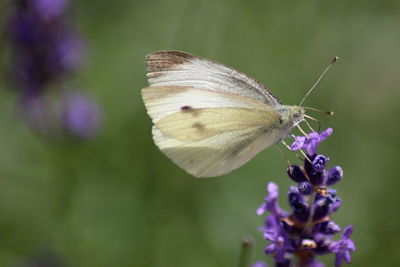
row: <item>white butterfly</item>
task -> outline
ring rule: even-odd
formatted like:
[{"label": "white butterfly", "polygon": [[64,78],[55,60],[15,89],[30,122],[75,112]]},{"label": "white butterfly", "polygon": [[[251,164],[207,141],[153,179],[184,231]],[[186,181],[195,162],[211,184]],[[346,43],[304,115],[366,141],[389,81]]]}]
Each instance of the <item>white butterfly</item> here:
[{"label": "white butterfly", "polygon": [[219,63],[180,51],[159,51],[146,56],[147,76],[150,86],[142,90],[142,95],[147,111],[153,122],[153,137],[156,144],[171,160],[189,173],[197,177],[209,177],[223,175],[243,165],[265,148],[277,143],[289,135],[294,126],[304,119],[304,109],[299,106],[292,106],[284,105],[263,85],[250,76]]}]

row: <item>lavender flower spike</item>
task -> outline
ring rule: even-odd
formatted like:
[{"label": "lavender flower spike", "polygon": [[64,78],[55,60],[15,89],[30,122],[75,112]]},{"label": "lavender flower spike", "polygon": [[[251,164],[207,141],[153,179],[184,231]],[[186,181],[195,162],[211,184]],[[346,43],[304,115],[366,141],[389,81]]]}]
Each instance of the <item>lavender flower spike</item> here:
[{"label": "lavender flower spike", "polygon": [[65,88],[69,88],[68,81],[70,76],[81,67],[85,47],[84,42],[71,24],[68,14],[68,0],[14,0],[12,4],[10,13],[7,20],[7,26],[12,59],[10,69],[10,74],[13,88],[19,95],[19,113],[25,121],[33,130],[49,137],[61,137],[65,136],[84,139],[92,138],[97,131],[99,120],[99,109],[96,103],[89,96],[79,92],[64,94]]},{"label": "lavender flower spike", "polygon": [[323,267],[324,265],[316,260],[317,256],[331,253],[336,255],[335,266],[341,266],[343,262],[351,263],[351,252],[356,250],[354,243],[350,238],[353,229],[351,225],[344,229],[341,239],[335,242],[334,237],[340,230],[340,226],[331,219],[332,214],[338,210],[343,201],[338,197],[336,189],[328,188],[343,179],[343,171],[339,165],[328,169],[327,165],[330,161],[328,157],[317,153],[318,145],[332,134],[332,127],[321,133],[313,132],[304,137],[298,135],[291,146],[292,150],[303,149],[307,150],[308,158],[303,162],[303,166],[293,165],[286,170],[287,174],[298,186],[290,186],[287,196],[291,209],[291,213],[281,210],[278,203],[278,188],[276,184],[271,182],[268,185],[268,194],[265,198],[265,201],[257,211],[258,216],[267,211],[271,212],[265,220],[265,225],[261,228],[265,240],[269,241],[264,252],[273,256],[275,261],[275,266],[281,266],[292,267],[296,266],[309,267]]}]

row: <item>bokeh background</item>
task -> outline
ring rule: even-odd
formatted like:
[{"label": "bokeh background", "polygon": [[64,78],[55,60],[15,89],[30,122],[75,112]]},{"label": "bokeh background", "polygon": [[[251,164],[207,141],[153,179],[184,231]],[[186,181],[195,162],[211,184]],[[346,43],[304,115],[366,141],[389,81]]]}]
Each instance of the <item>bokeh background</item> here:
[{"label": "bokeh background", "polygon": [[[276,148],[271,148],[263,152],[242,168],[222,177],[202,180],[193,178],[177,167],[158,150],[151,139],[151,122],[146,113],[139,90],[146,86],[144,56],[156,50],[171,49],[182,50],[225,63],[255,77],[266,85],[287,104],[297,104],[333,56],[339,56],[340,60],[322,81],[306,102],[307,106],[336,111],[333,117],[313,113],[325,128],[332,125],[335,134],[321,145],[320,151],[331,157],[331,165],[342,165],[345,179],[336,186],[344,204],[332,218],[342,226],[353,224],[355,229],[353,236],[357,246],[352,266],[398,266],[400,259],[398,172],[400,71],[400,1],[367,1],[268,1],[211,0],[123,1],[86,0],[74,2],[72,15],[76,26],[88,43],[88,58],[85,68],[75,77],[74,84],[94,95],[102,109],[101,129],[95,138],[85,142],[58,142],[32,132],[17,115],[15,109],[16,95],[2,78],[0,85],[0,266],[175,266],[207,267],[237,266],[240,242],[245,235],[252,235],[255,239],[255,260],[272,261],[262,253],[265,243],[257,229],[264,220],[254,213],[263,200],[268,182],[275,181],[280,187],[283,206],[287,207],[284,193],[291,182],[285,175],[286,161]],[[0,52],[2,73],[6,73],[9,54],[6,39],[2,38]],[[0,19],[5,19],[9,2],[1,5]],[[319,258],[332,267],[333,256]],[[288,151],[289,159],[298,163],[297,159]]]}]

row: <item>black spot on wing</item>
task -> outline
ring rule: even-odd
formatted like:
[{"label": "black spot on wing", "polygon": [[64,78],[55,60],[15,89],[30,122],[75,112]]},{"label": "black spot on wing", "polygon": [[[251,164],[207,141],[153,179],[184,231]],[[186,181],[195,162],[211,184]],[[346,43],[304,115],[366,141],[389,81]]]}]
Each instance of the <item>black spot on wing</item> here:
[{"label": "black spot on wing", "polygon": [[181,109],[183,111],[187,111],[193,108],[190,106],[182,106]]},{"label": "black spot on wing", "polygon": [[197,122],[195,123],[194,124],[193,122],[192,127],[196,129],[200,132],[203,133],[206,129],[205,125],[201,123]]},{"label": "black spot on wing", "polygon": [[193,108],[190,106],[185,105],[180,108],[182,110],[180,111],[184,113],[188,113],[190,114],[194,117],[195,117],[199,116],[200,112],[200,109],[197,109]]}]

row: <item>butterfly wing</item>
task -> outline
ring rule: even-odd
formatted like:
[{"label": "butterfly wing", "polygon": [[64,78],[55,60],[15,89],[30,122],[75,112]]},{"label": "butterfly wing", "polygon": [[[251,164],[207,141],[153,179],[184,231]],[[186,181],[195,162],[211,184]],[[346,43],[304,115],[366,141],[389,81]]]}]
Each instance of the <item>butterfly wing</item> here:
[{"label": "butterfly wing", "polygon": [[247,97],[211,91],[203,89],[183,87],[149,87],[142,90],[142,94],[147,110],[153,121],[153,137],[156,144],[160,149],[164,153],[179,166],[196,177],[208,177],[222,175],[243,165],[263,149],[276,142],[275,126],[281,115],[270,107],[264,104]]},{"label": "butterfly wing", "polygon": [[147,76],[150,86],[176,86],[193,87],[248,97],[271,106],[276,106],[281,104],[279,100],[263,85],[253,78],[241,72],[219,63],[180,51],[159,51],[146,56]]}]

